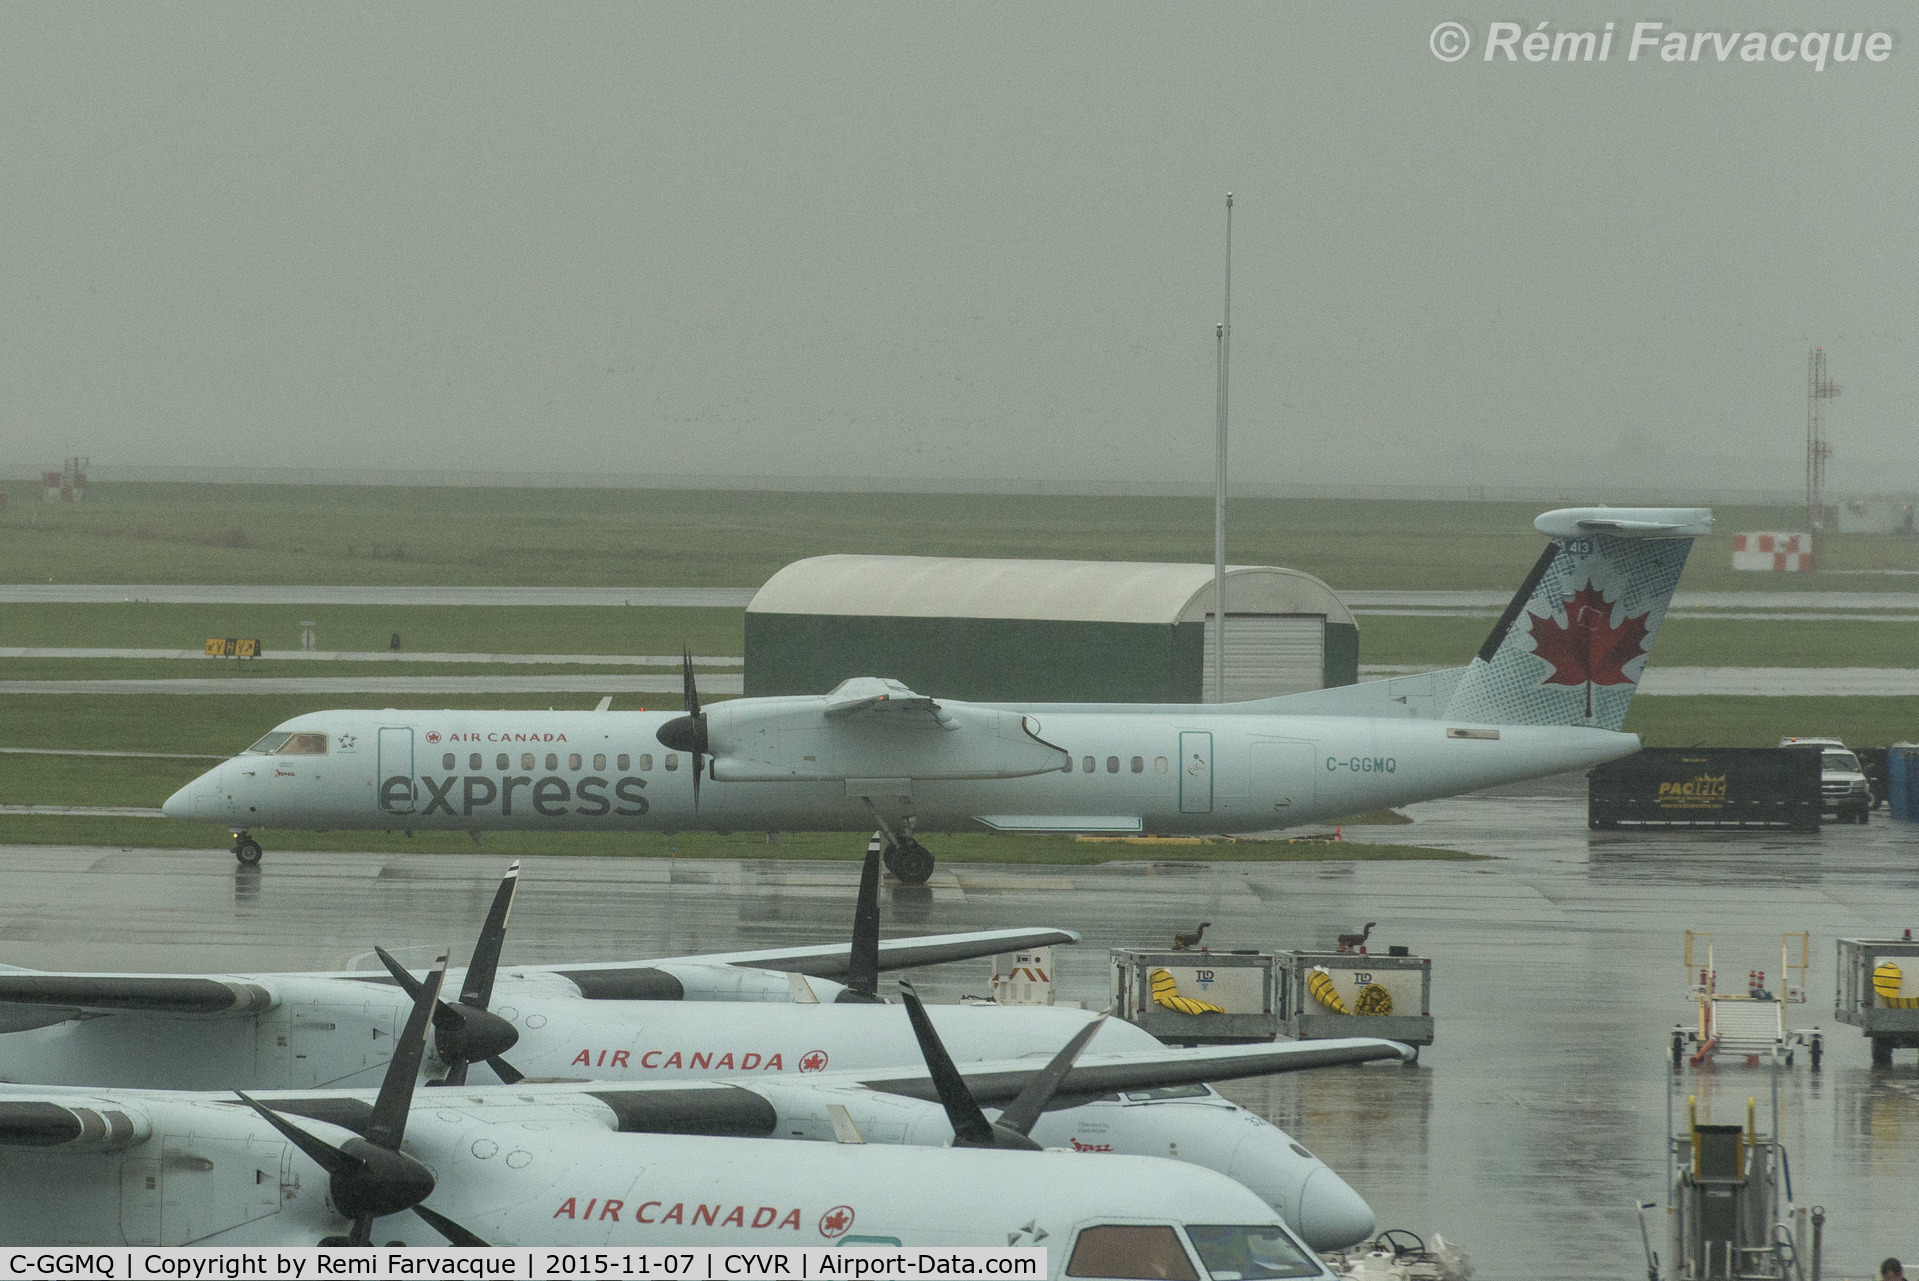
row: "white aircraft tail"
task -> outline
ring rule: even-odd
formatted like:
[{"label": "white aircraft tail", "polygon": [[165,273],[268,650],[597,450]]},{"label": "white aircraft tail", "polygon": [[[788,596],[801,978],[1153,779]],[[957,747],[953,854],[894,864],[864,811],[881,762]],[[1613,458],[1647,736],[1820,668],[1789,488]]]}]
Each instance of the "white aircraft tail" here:
[{"label": "white aircraft tail", "polygon": [[1539,516],[1534,525],[1552,540],[1472,662],[1460,674],[1443,714],[1445,719],[1494,724],[1587,726],[1619,731],[1694,539],[1711,531],[1710,509],[1619,509],[1602,507],[1558,510]]}]

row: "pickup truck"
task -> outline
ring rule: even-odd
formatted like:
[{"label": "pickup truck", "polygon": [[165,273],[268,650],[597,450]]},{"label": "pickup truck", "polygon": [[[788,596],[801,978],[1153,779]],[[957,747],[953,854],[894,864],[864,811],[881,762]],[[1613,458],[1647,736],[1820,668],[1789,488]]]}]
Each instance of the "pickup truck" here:
[{"label": "pickup truck", "polygon": [[1867,823],[1873,801],[1869,783],[1855,754],[1840,739],[1815,737],[1787,737],[1780,740],[1779,747],[1821,751],[1822,812],[1831,814],[1840,821]]}]

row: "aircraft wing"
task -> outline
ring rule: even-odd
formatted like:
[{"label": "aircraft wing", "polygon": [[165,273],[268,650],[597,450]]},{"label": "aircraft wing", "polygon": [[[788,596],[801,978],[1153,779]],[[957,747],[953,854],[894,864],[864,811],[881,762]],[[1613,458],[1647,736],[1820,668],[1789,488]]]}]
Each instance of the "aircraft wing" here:
[{"label": "aircraft wing", "polygon": [[[1052,1108],[1073,1106],[1110,1093],[1196,1083],[1205,1083],[1383,1060],[1408,1061],[1416,1051],[1401,1043],[1375,1038],[1336,1039],[1126,1052],[1112,1055],[1084,1056],[1077,1061],[1055,1094]],[[960,1065],[959,1071],[976,1100],[983,1105],[1009,1104],[1046,1063],[1024,1059]],[[929,1101],[939,1101],[930,1076],[918,1068],[843,1074],[874,1090]]]},{"label": "aircraft wing", "polygon": [[8,970],[0,972],[0,1006],[8,1005],[57,1008],[92,1013],[138,1013],[249,1016],[274,1008],[278,999],[271,989],[252,979],[195,975],[56,973]]},{"label": "aircraft wing", "polygon": [[[879,944],[879,968],[884,971],[987,957],[1001,953],[1079,942],[1078,932],[1053,928],[1017,928],[881,940]],[[721,965],[799,973],[811,977],[842,978],[849,969],[850,944],[838,943],[713,954],[702,954],[599,965],[577,964],[517,968],[550,969],[571,975],[653,967],[666,963]]]}]

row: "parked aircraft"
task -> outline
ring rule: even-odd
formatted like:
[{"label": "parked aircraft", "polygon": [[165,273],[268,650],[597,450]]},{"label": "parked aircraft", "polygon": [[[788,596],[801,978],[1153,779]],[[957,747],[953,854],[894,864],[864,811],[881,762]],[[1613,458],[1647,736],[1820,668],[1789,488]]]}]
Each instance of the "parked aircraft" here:
[{"label": "parked aircraft", "polygon": [[254,829],[635,830],[883,830],[891,869],[905,882],[925,881],[934,863],[917,834],[931,831],[1242,832],[1274,829],[1597,764],[1638,750],[1638,738],[1618,730],[1694,537],[1710,532],[1709,510],[1586,508],[1546,512],[1534,524],[1552,540],[1475,658],[1464,668],[1249,702],[1208,706],[1114,704],[996,705],[934,699],[882,678],[856,678],[821,696],[738,699],[703,707],[688,660],[684,712],[328,711],[297,716],[175,793],[163,806],[170,817],[228,824],[243,864],[261,859]]},{"label": "parked aircraft", "polygon": [[[926,1066],[912,1081],[947,1113],[951,1149],[860,1144],[772,1144],[741,1136],[754,1128],[737,1086],[521,1085],[440,1090],[413,1109],[425,1038],[445,972],[445,956],[422,983],[376,1098],[355,1094],[231,1096],[0,1085],[0,1240],[39,1244],[368,1244],[376,1238],[421,1243],[419,1221],[455,1245],[1048,1244],[1052,1276],[1133,1277],[1148,1263],[1154,1276],[1204,1278],[1330,1276],[1269,1207],[1228,1177],[1177,1161],[1036,1151],[1027,1131],[1057,1096],[1109,1088],[1108,1067],[1074,1062],[1089,1037],[1077,1037],[1045,1064],[956,1069],[908,995]],[[1309,1047],[1235,1047],[1226,1051],[1162,1051],[1165,1056],[1229,1056]],[[677,1134],[648,1122],[676,1118]],[[867,1088],[901,1090],[899,1078]],[[1003,1101],[997,1120],[981,1107]]]},{"label": "parked aircraft", "polygon": [[[421,1073],[433,1084],[465,1085],[470,1065],[509,1084],[529,1077],[665,1082],[725,1078],[769,1101],[777,1138],[827,1138],[819,1092],[851,1071],[882,1072],[919,1061],[920,1043],[899,1013],[876,1004],[881,969],[1077,937],[1065,931],[1031,930],[879,941],[879,852],[865,860],[851,948],[805,948],[649,963],[503,968],[498,965],[519,875],[514,863],[497,892],[455,1000],[437,1003]],[[0,1076],[15,1082],[87,1081],[95,1087],[208,1090],[227,1085],[251,1090],[372,1085],[381,1079],[420,982],[376,948],[390,972],[223,975],[121,975],[0,970],[0,1021],[16,1030],[0,1037]],[[1213,1092],[1202,1080],[1338,1062],[1397,1057],[1398,1046],[1374,1040],[1325,1060],[1296,1046],[1287,1058],[1223,1060],[1222,1075],[1135,1082],[1037,1120],[1044,1144],[1101,1152],[1177,1156],[1233,1175],[1280,1209],[1315,1248],[1339,1248],[1370,1236],[1375,1219],[1362,1197],[1289,1135]],[[1010,1060],[1045,1054],[1075,1035],[1093,1036],[1095,1052],[1158,1055],[1165,1047],[1140,1028],[1068,1008],[943,1006],[928,1016],[965,1061]],[[878,1141],[916,1144],[945,1141],[919,1105],[868,1094],[852,1103],[864,1130]],[[686,976],[708,976],[704,990],[752,990],[772,999],[745,1004],[668,999],[686,990]],[[837,966],[847,983],[743,967],[755,964]],[[806,1083],[797,1093],[780,1086],[791,1079]]]}]

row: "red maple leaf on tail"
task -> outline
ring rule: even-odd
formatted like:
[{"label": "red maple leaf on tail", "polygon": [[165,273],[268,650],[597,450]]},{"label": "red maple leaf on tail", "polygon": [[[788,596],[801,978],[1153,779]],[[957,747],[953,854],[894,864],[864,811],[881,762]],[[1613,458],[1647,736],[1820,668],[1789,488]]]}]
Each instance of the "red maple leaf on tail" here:
[{"label": "red maple leaf on tail", "polygon": [[1646,614],[1625,617],[1617,627],[1610,623],[1612,608],[1597,589],[1590,585],[1580,588],[1566,604],[1567,623],[1562,626],[1551,616],[1530,615],[1535,656],[1547,661],[1554,669],[1543,683],[1570,686],[1586,685],[1586,717],[1592,717],[1591,687],[1595,684],[1608,686],[1633,683],[1623,670],[1626,664],[1645,653]]}]

